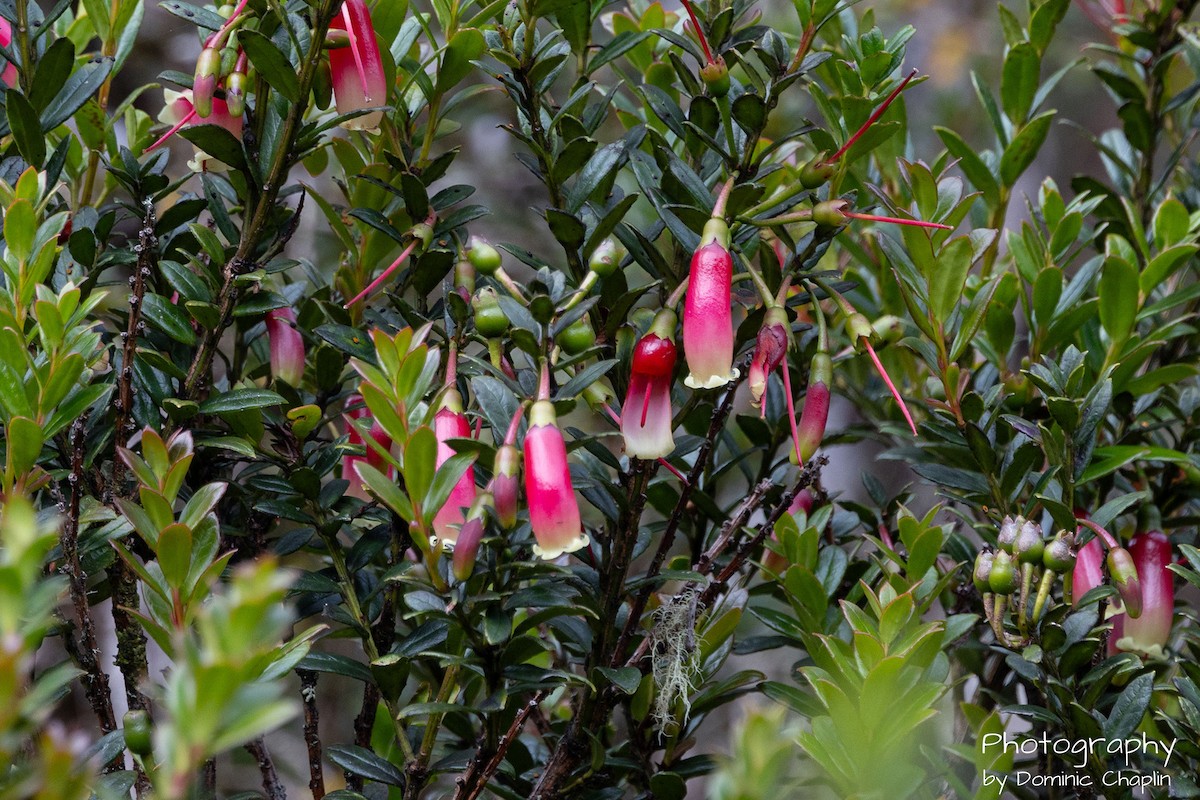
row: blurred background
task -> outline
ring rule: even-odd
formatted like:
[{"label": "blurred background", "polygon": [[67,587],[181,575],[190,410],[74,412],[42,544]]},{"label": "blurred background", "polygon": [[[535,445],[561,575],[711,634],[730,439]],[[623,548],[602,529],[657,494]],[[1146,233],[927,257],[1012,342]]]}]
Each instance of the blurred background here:
[{"label": "blurred background", "polygon": [[[905,70],[915,68],[929,78],[906,92],[911,158],[932,162],[943,148],[931,128],[936,124],[955,128],[969,142],[985,145],[992,138],[971,82],[971,71],[978,71],[986,85],[997,85],[1004,44],[994,0],[873,0],[854,9],[860,14],[872,5],[876,23],[888,37],[909,24],[917,30],[908,45]],[[471,183],[478,188],[472,200],[493,209],[493,216],[474,224],[472,229],[492,240],[517,243],[553,261],[562,254],[537,210],[547,203],[543,186],[513,157],[516,140],[498,127],[511,121],[507,104],[497,91],[480,95],[455,113],[463,128],[452,138],[463,149],[445,183]],[[771,797],[774,770],[794,767],[799,753],[779,731],[789,720],[764,697],[752,695],[717,712],[726,716],[705,726],[709,739],[696,744],[699,752],[727,754],[742,720],[759,708],[765,715],[753,717],[738,762],[709,787],[697,782],[688,798],[736,798]],[[157,7],[148,4],[137,49],[114,84],[114,97],[121,98],[170,68],[190,73],[200,49],[194,27]],[[1074,174],[1102,169],[1097,155],[1082,132],[1059,121],[1053,127],[1039,161],[1027,173],[1017,195],[1034,193],[1046,176],[1066,191]],[[862,475],[868,471],[894,491],[912,478],[897,461],[876,462],[877,449],[868,444],[829,448],[831,464],[825,475],[826,488],[850,498],[863,498]],[[1081,63],[1054,90],[1047,105],[1094,133],[1113,126],[1113,106],[1099,95],[1099,84]],[[322,675],[318,687],[322,739],[328,744],[353,740],[352,722],[361,701],[360,685],[335,676]],[[1046,60],[1045,75],[1085,56],[1083,43],[1105,37],[1080,4],[1073,5]],[[292,797],[308,796],[306,756],[297,724],[268,738],[277,767]],[[315,203],[305,210],[305,223],[291,244],[294,252],[332,270],[338,254]],[[242,751],[231,762],[218,764],[218,790],[223,795],[259,787],[258,773],[249,755]],[[728,669],[759,669],[775,679],[788,679],[794,664],[759,656],[731,658]],[[773,0],[756,4],[765,21],[784,32],[795,32],[795,16],[790,3]],[[786,124],[824,123],[815,107],[789,107]],[[835,404],[829,430],[836,431],[853,422],[853,410],[844,402]],[[139,98],[137,105],[155,117],[162,108],[161,93],[150,90]],[[172,170],[183,170],[191,146],[177,141],[172,157]],[[341,771],[327,762],[325,778],[329,791],[343,786]],[[1019,224],[1026,207],[1014,201],[1008,225]],[[606,12],[622,10],[625,0],[607,6]],[[679,11],[678,0],[666,0],[667,10]],[[320,187],[320,177],[303,176],[305,182]],[[86,719],[87,705],[79,698],[80,719]],[[326,639],[321,649],[337,648],[338,642]],[[769,792],[746,794],[755,784]],[[621,134],[614,122],[613,138]],[[96,619],[108,619],[106,609]]]}]

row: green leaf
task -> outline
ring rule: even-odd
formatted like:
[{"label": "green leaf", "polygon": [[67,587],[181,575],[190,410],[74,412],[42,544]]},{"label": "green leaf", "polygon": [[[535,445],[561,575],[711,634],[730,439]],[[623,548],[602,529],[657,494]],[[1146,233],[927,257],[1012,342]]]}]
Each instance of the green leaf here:
[{"label": "green leaf", "polygon": [[1122,258],[1114,256],[1105,260],[1098,288],[1100,322],[1115,344],[1124,342],[1131,333],[1136,317],[1139,304],[1139,280],[1137,270]]},{"label": "green leaf", "polygon": [[970,237],[963,236],[950,241],[938,254],[935,269],[927,277],[929,281],[929,305],[932,316],[940,325],[944,325],[957,306],[962,296],[963,290],[973,259],[973,247]]},{"label": "green leaf", "polygon": [[1028,42],[1021,42],[1010,49],[1004,61],[1001,83],[1001,99],[1005,114],[1015,123],[1020,124],[1024,122],[1029,112],[1038,87],[1041,59],[1038,48]]},{"label": "green leaf", "polygon": [[18,476],[27,472],[33,467],[41,453],[43,443],[43,432],[40,426],[32,419],[22,416],[13,416],[7,423],[5,445],[7,450],[10,475]]},{"label": "green leaf", "polygon": [[0,359],[0,404],[9,416],[22,416],[32,418],[36,415],[34,409],[27,395],[22,377],[17,374],[5,360]]},{"label": "green leaf", "polygon": [[[475,453],[461,453],[453,456],[436,469],[436,473],[428,491],[422,503],[422,507],[425,513],[430,520],[446,503],[451,493],[461,477],[471,468],[477,458]],[[408,465],[406,453],[405,467]]]},{"label": "green leaf", "polygon": [[1154,677],[1153,673],[1146,673],[1136,678],[1127,685],[1115,702],[1113,708],[1104,724],[1104,735],[1109,741],[1123,739],[1131,734],[1139,725],[1149,706],[1152,695]]},{"label": "green leaf", "polygon": [[52,130],[71,118],[98,90],[112,69],[114,61],[112,57],[100,56],[86,63],[74,72],[47,107],[41,116],[41,129],[48,131]]},{"label": "green leaf", "polygon": [[354,467],[359,477],[370,491],[374,495],[400,517],[407,521],[412,521],[415,516],[411,503],[408,498],[397,486],[395,481],[389,478],[377,469],[363,462],[357,462]]},{"label": "green leaf", "polygon": [[5,213],[4,220],[4,232],[5,242],[10,253],[14,257],[20,262],[26,262],[31,257],[37,227],[35,212],[30,202],[24,199],[19,199],[10,206]]},{"label": "green leaf", "polygon": [[947,128],[935,126],[934,129],[951,155],[959,161],[959,167],[974,186],[983,193],[985,202],[990,206],[997,205],[999,198],[999,186],[991,170],[974,149],[966,143],[959,134]]},{"label": "green leaf", "polygon": [[175,589],[183,588],[191,562],[192,532],[185,524],[173,523],[160,531],[156,545],[156,553],[158,561],[168,585]]},{"label": "green leaf", "polygon": [[372,781],[398,787],[405,787],[405,778],[399,768],[364,747],[349,745],[331,745],[326,751],[329,760],[346,771]]},{"label": "green leaf", "polygon": [[[436,469],[437,441],[434,431],[429,426],[421,426],[415,430],[405,447],[403,462],[403,472],[406,486],[411,497],[416,498],[424,498],[428,497]],[[428,515],[432,511],[426,508],[422,510]]]},{"label": "green leaf", "polygon": [[195,334],[187,318],[177,305],[172,304],[160,295],[147,293],[143,298],[143,314],[151,324],[152,328],[160,331],[176,341],[186,345],[191,345],[195,343]]},{"label": "green leaf", "polygon": [[29,102],[37,113],[43,111],[66,83],[74,66],[75,47],[69,38],[59,38],[51,45],[37,62],[37,67],[29,95]]},{"label": "green leaf", "polygon": [[242,388],[233,390],[214,396],[201,405],[200,409],[201,413],[210,414],[217,414],[234,413],[254,409],[281,405],[285,402],[283,397],[273,391],[257,389]]},{"label": "green leaf", "polygon": [[483,55],[487,48],[483,34],[475,28],[467,28],[458,31],[447,44],[443,53],[442,63],[437,75],[435,94],[440,96],[456,85],[470,74],[473,68],[472,61]]},{"label": "green leaf", "polygon": [[1019,178],[1035,159],[1048,133],[1055,111],[1051,110],[1038,115],[1021,128],[1013,138],[1012,142],[1005,149],[1000,161],[1000,176],[1004,186],[1013,186]]},{"label": "green leaf", "polygon": [[600,667],[596,670],[612,684],[626,694],[632,694],[636,692],[641,682],[641,671],[635,667],[623,667],[619,668]]},{"label": "green leaf", "polygon": [[245,51],[250,61],[271,87],[277,91],[292,104],[298,104],[302,101],[296,67],[292,65],[286,55],[267,37],[255,30],[245,29],[238,32],[238,43]]},{"label": "green leaf", "polygon": [[1044,0],[1031,14],[1029,26],[1029,39],[1040,52],[1044,52],[1052,39],[1058,25],[1064,17],[1070,4],[1070,0]]},{"label": "green leaf", "polygon": [[212,124],[189,125],[177,134],[184,138],[208,155],[241,172],[249,172],[249,168],[241,142],[223,127]]}]

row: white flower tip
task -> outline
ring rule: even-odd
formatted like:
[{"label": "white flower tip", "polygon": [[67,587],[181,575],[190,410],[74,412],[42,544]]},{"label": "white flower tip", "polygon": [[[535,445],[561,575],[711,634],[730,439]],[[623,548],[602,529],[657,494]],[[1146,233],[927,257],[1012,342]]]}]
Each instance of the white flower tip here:
[{"label": "white flower tip", "polygon": [[571,553],[583,548],[590,544],[590,538],[586,533],[580,532],[576,537],[556,548],[543,549],[539,544],[533,544],[533,552],[537,557],[548,561],[556,559],[564,554]]}]

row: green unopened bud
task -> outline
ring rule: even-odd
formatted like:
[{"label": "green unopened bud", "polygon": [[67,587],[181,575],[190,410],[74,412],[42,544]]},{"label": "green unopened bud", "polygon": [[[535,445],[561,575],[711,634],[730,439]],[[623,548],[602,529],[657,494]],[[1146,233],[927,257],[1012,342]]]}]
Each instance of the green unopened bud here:
[{"label": "green unopened bud", "polygon": [[152,743],[151,726],[149,717],[145,711],[140,709],[134,709],[126,712],[122,720],[125,745],[134,754],[140,756],[149,756],[152,752]]},{"label": "green unopened bud", "polygon": [[236,10],[236,6],[232,4],[222,4],[217,11],[218,15],[225,19],[229,19]]},{"label": "green unopened bud", "polygon": [[1007,552],[997,551],[994,556],[988,582],[991,589],[994,593],[1007,596],[1012,594],[1017,588],[1019,583],[1018,576],[1011,557]]},{"label": "green unopened bud", "polygon": [[1045,568],[1059,574],[1065,574],[1073,570],[1076,558],[1073,546],[1073,537],[1065,531],[1060,531],[1058,535],[1045,546],[1042,560]]},{"label": "green unopened bud", "polygon": [[321,59],[316,68],[312,85],[312,94],[315,107],[322,110],[329,108],[333,100],[331,68],[328,59]]},{"label": "green unopened bud", "polygon": [[325,49],[329,50],[349,47],[351,43],[350,37],[348,31],[339,29],[329,29],[326,33],[323,44]]},{"label": "green unopened bud", "polygon": [[721,98],[727,95],[731,86],[729,71],[722,57],[718,56],[714,60],[700,69],[699,74],[706,86],[710,95],[716,98]]},{"label": "green unopened bud", "polygon": [[830,228],[839,228],[846,224],[847,218],[844,212],[848,205],[846,201],[840,199],[820,202],[813,207],[812,214],[812,219],[819,227]]},{"label": "green unopened bud", "polygon": [[594,345],[596,341],[596,334],[586,314],[559,332],[556,341],[563,351],[570,355],[577,355],[585,351]]},{"label": "green unopened bud", "polygon": [[501,253],[481,237],[472,236],[467,245],[467,257],[479,273],[489,276],[502,266]]},{"label": "green unopened bud", "polygon": [[508,330],[510,323],[499,303],[495,290],[489,287],[485,287],[477,292],[472,301],[476,328],[480,334],[488,338],[503,336]]},{"label": "green unopened bud", "polygon": [[590,257],[588,268],[603,279],[614,273],[626,254],[626,249],[615,239],[610,237],[603,240]]},{"label": "green unopened bud", "polygon": [[976,589],[982,593],[987,593],[991,591],[990,584],[990,576],[993,565],[994,555],[991,550],[981,550],[977,556],[972,575],[972,579]]},{"label": "green unopened bud", "polygon": [[1039,524],[1026,520],[1021,526],[1017,534],[1014,544],[1014,552],[1021,563],[1026,564],[1041,564],[1044,548],[1042,529]]},{"label": "green unopened bud", "polygon": [[410,235],[421,243],[422,248],[427,248],[432,241],[434,233],[432,226],[423,222],[415,224],[409,231]]},{"label": "green unopened bud", "polygon": [[1006,515],[1000,526],[997,535],[997,546],[1002,550],[1010,554],[1014,552],[1014,544],[1021,527],[1025,521],[1023,517],[1019,516],[1015,518]]},{"label": "green unopened bud", "polygon": [[247,77],[245,73],[233,72],[226,78],[225,91],[226,101],[229,114],[233,117],[239,117],[243,115],[245,108]]},{"label": "green unopened bud", "polygon": [[1111,578],[1123,601],[1125,613],[1131,618],[1136,619],[1141,615],[1142,606],[1141,587],[1137,570],[1130,553],[1123,546],[1108,550],[1107,562]]},{"label": "green unopened bud", "polygon": [[836,169],[835,165],[826,161],[827,153],[821,153],[814,159],[803,166],[799,173],[799,179],[802,186],[807,189],[815,189],[825,184],[832,176]]}]

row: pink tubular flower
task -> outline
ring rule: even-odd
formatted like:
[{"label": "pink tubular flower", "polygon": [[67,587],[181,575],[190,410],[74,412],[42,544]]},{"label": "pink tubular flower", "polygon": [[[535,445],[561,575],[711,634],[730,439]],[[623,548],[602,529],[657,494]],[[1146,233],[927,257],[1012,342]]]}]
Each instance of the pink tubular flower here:
[{"label": "pink tubular flower", "polygon": [[[457,541],[460,528],[464,521],[464,514],[474,503],[476,495],[473,465],[465,471],[452,490],[446,502],[434,517],[433,525],[435,533],[442,545],[451,546]],[[457,453],[447,442],[456,438],[470,438],[470,426],[463,412],[462,397],[456,389],[450,387],[442,402],[442,408],[437,413],[434,420],[434,430],[438,444],[436,464],[439,468]]]},{"label": "pink tubular flower", "polygon": [[[183,128],[195,124],[207,124],[218,125],[240,139],[243,126],[243,117],[231,115],[225,100],[213,97],[211,114],[205,119],[200,120],[193,104],[191,89],[180,92],[164,90],[165,107],[159,116],[159,121],[171,125],[170,129],[146,149],[147,154],[163,145],[169,138]],[[195,158],[189,162],[189,167],[197,172],[204,171],[224,170],[228,166],[197,148]]]},{"label": "pink tubular flower", "polygon": [[[349,39],[349,47],[330,50],[329,56],[337,113],[342,114],[387,105],[387,86],[379,47],[367,7],[364,0],[344,0],[340,12],[332,21],[330,30],[345,30]],[[340,123],[345,128],[351,130],[377,131],[383,115],[383,111],[373,111]]]},{"label": "pink tubular flower", "polygon": [[1170,638],[1174,605],[1174,588],[1173,573],[1167,568],[1172,562],[1172,550],[1170,540],[1158,530],[1137,535],[1128,546],[1140,579],[1142,601],[1140,617],[1131,620],[1125,613],[1117,617],[1110,638],[1118,650],[1136,652],[1162,658],[1164,647]]},{"label": "pink tubular flower", "polygon": [[1102,584],[1104,579],[1103,566],[1105,555],[1103,545],[1098,536],[1093,538],[1078,551],[1072,574],[1072,605],[1077,605],[1080,599],[1090,590]]},{"label": "pink tubular flower", "polygon": [[[365,455],[350,454],[343,456],[342,478],[350,482],[347,494],[362,499],[367,499],[368,495],[357,472],[357,464],[364,463],[381,471],[385,468],[386,462],[382,455],[371,446],[367,446],[352,421],[368,417],[370,412],[364,405],[361,395],[352,395],[346,399],[344,418],[346,422],[348,435],[348,444],[365,447]],[[392,440],[379,424],[375,422],[369,432],[371,438],[384,450],[391,450]],[[386,473],[390,479],[394,476],[394,469],[387,465]]]},{"label": "pink tubular flower", "polygon": [[501,527],[508,529],[516,525],[519,495],[519,479],[521,459],[520,453],[514,445],[506,442],[497,450],[494,473],[491,484],[497,521]]},{"label": "pink tubular flower", "polygon": [[798,426],[795,445],[796,455],[801,463],[810,459],[822,443],[828,418],[831,397],[830,386],[832,379],[832,362],[829,354],[818,350],[814,355],[810,367],[809,384],[806,392],[804,406]]},{"label": "pink tubular flower", "polygon": [[[2,72],[0,72],[0,79],[7,87],[14,88],[18,86],[18,74],[16,66],[11,62],[4,62],[4,67]],[[0,46],[9,47],[12,41],[12,31],[11,24],[0,16]]]},{"label": "pink tubular flower", "polygon": [[627,396],[621,412],[621,429],[627,453],[632,457],[650,460],[667,457],[674,449],[671,393],[672,377],[676,359],[676,347],[673,339],[677,318],[673,311],[664,308],[656,317],[648,333],[637,344],[633,352],[631,376]]},{"label": "pink tubular flower", "polygon": [[752,406],[760,407],[764,417],[766,410],[764,399],[770,374],[785,363],[788,347],[787,322],[786,312],[779,306],[771,306],[767,310],[756,340],[756,346],[749,369],[748,381]]},{"label": "pink tubular flower", "polygon": [[295,326],[296,314],[289,308],[279,308],[267,312],[265,323],[270,345],[270,364],[273,378],[294,387],[300,386],[305,370],[305,347],[303,337]]},{"label": "pink tubular flower", "polygon": [[532,406],[529,419],[530,425],[524,440],[525,484],[532,530],[537,542],[534,546],[534,553],[544,559],[550,560],[582,548],[589,543],[589,538],[582,530],[581,518],[570,475],[564,439],[556,423],[556,415],[552,403],[546,400],[539,400]]},{"label": "pink tubular flower", "polygon": [[699,389],[718,388],[736,378],[738,373],[733,367],[734,339],[731,290],[733,261],[729,249],[729,232],[724,220],[715,217],[706,224],[701,242],[692,258],[687,289],[683,325],[684,350],[690,373],[685,379],[686,386]]}]

